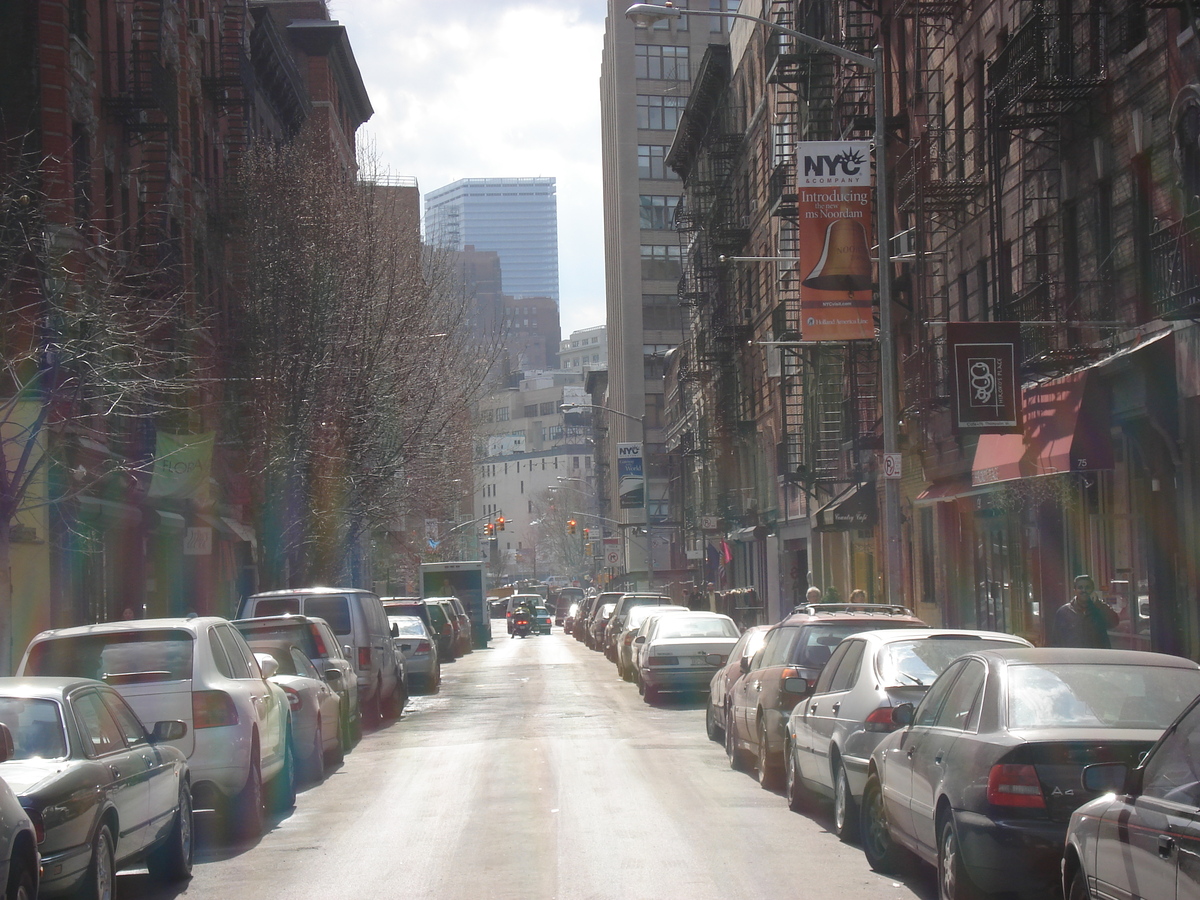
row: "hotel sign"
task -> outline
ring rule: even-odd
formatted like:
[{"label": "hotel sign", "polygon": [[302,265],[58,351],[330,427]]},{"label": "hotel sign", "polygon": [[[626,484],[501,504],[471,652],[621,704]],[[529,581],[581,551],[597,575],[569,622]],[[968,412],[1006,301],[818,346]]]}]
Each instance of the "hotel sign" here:
[{"label": "hotel sign", "polygon": [[951,380],[951,402],[954,426],[957,430],[978,433],[1020,433],[1022,429],[1019,380],[1020,348],[1020,325],[1015,322],[954,322],[947,325],[947,339]]}]

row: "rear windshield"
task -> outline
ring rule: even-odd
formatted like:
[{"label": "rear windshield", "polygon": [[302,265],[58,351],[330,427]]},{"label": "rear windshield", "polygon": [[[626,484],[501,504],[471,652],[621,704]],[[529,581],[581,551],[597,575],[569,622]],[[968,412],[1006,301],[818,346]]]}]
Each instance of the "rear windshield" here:
[{"label": "rear windshield", "polygon": [[695,618],[683,615],[664,616],[658,623],[655,633],[655,639],[710,638],[737,638],[739,634],[733,622],[725,618]]},{"label": "rear windshield", "polygon": [[911,628],[916,626],[910,623],[889,623],[875,618],[861,621],[848,621],[809,625],[801,627],[799,637],[792,649],[789,660],[791,664],[812,668],[821,668],[828,661],[835,647],[848,635],[870,630],[883,630],[895,628]]},{"label": "rear windshield", "polygon": [[0,721],[8,727],[13,737],[14,749],[12,759],[50,758],[61,758],[67,756],[63,724],[59,705],[52,700],[3,697],[0,701]]},{"label": "rear windshield", "polygon": [[83,677],[103,680],[115,684],[183,680],[192,678],[193,635],[188,630],[174,629],[153,630],[56,637],[39,642],[31,648],[24,674],[42,676]]},{"label": "rear windshield", "polygon": [[877,661],[878,675],[885,686],[929,686],[937,676],[955,659],[964,654],[979,650],[1020,646],[1025,646],[1022,642],[994,639],[937,637],[933,638],[891,642],[881,648]]},{"label": "rear windshield", "polygon": [[427,629],[424,622],[416,617],[406,616],[391,616],[389,619],[390,624],[396,626],[398,635],[404,635],[423,636],[427,634]]},{"label": "rear windshield", "polygon": [[310,658],[321,655],[317,651],[316,640],[310,625],[299,622],[259,623],[248,624],[234,621],[234,625],[247,641],[277,639],[284,640],[301,648]]},{"label": "rear windshield", "polygon": [[349,635],[352,631],[351,615],[348,600],[343,596],[310,596],[305,598],[305,614],[311,616],[324,619],[330,626],[336,635]]},{"label": "rear windshield", "polygon": [[255,617],[263,617],[290,614],[297,615],[301,613],[299,598],[293,597],[282,597],[280,598],[266,598],[255,600],[251,615]]},{"label": "rear windshield", "polygon": [[1200,670],[1152,666],[1101,664],[1060,664],[1056,665],[1011,665],[1008,670],[1008,725],[1011,730],[1045,728],[1094,728],[1165,729],[1200,692]]},{"label": "rear windshield", "polygon": [[438,604],[428,604],[427,607],[433,626],[439,629],[448,621],[445,610]]}]

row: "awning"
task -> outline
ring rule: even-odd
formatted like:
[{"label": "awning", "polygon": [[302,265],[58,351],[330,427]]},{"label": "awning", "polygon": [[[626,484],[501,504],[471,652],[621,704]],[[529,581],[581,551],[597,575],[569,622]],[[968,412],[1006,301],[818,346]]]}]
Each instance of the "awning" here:
[{"label": "awning", "polygon": [[154,510],[157,520],[157,524],[160,529],[166,531],[183,531],[185,527],[185,519],[181,514],[163,510]]},{"label": "awning", "polygon": [[222,517],[222,520],[241,541],[256,545],[256,538],[252,528],[229,517]]},{"label": "awning", "polygon": [[873,528],[877,520],[876,490],[874,482],[868,482],[850,487],[816,512],[814,531],[840,531],[857,530]]},{"label": "awning", "polygon": [[916,496],[913,501],[913,506],[921,506],[940,502],[949,501],[968,494],[972,493],[972,484],[965,478],[956,478],[935,483],[929,486]]},{"label": "awning", "polygon": [[138,507],[127,503],[89,496],[79,496],[78,501],[79,518],[104,525],[130,527],[138,525],[142,519],[142,514]]},{"label": "awning", "polygon": [[980,436],[972,468],[972,485],[976,486],[1043,475],[1111,469],[1114,463],[1109,430],[1108,403],[1100,394],[1104,387],[1098,379],[1090,378],[1087,369],[1026,388],[1022,393],[1024,434],[985,434]]}]

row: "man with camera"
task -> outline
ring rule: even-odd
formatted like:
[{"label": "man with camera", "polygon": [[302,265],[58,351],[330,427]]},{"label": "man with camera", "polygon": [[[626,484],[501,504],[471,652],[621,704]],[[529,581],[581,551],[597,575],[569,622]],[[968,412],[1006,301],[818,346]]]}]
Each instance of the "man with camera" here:
[{"label": "man with camera", "polygon": [[1119,619],[1117,613],[1094,595],[1095,585],[1091,576],[1081,575],[1074,578],[1074,594],[1071,600],[1056,611],[1053,620],[1048,642],[1049,646],[1066,647],[1111,648],[1109,630],[1117,626]]}]

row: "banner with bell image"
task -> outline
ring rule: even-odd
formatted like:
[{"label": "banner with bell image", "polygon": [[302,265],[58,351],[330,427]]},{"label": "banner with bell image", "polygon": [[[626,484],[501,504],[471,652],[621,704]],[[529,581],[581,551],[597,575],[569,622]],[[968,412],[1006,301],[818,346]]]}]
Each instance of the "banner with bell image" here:
[{"label": "banner with bell image", "polygon": [[947,324],[947,348],[951,382],[950,386],[953,428],[974,433],[1020,433],[1022,429],[1020,398],[1020,324],[1016,322],[952,322]]},{"label": "banner with bell image", "polygon": [[859,141],[800,142],[797,146],[797,177],[798,185],[801,336],[804,341],[874,340],[872,240],[872,184],[871,143]]}]

